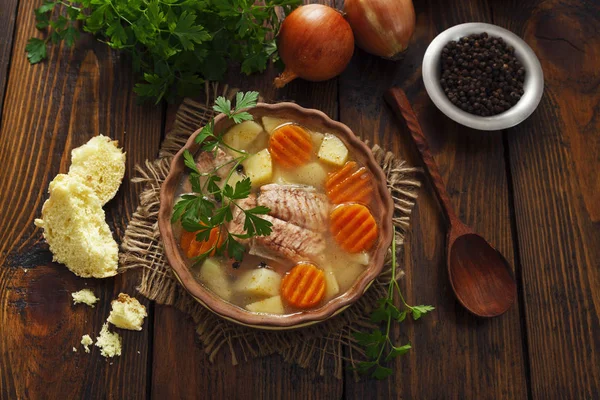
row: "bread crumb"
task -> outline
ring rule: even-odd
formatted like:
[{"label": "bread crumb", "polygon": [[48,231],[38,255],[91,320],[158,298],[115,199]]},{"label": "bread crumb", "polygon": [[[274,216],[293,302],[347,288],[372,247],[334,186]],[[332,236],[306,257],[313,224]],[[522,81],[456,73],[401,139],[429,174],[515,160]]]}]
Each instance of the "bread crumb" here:
[{"label": "bread crumb", "polygon": [[86,334],[82,336],[81,343],[84,347],[86,353],[90,353],[89,345],[93,345],[93,341],[90,336]]},{"label": "bread crumb", "polygon": [[116,355],[120,356],[122,347],[121,343],[121,339],[118,333],[113,333],[108,330],[108,325],[106,322],[103,326],[99,336],[97,337],[96,342],[96,346],[100,348],[102,356],[107,357],[113,357]]},{"label": "bread crumb", "polygon": [[73,302],[74,304],[83,303],[93,308],[95,307],[95,303],[99,300],[90,289],[82,289],[82,290],[72,293]]},{"label": "bread crumb", "polygon": [[77,351],[76,347],[73,347],[72,350],[73,352],[77,352]]},{"label": "bread crumb", "polygon": [[131,297],[124,293],[120,293],[117,299],[111,302],[112,309],[108,318],[108,321],[117,327],[124,329],[141,331],[144,319],[147,315],[145,307],[136,299]]}]

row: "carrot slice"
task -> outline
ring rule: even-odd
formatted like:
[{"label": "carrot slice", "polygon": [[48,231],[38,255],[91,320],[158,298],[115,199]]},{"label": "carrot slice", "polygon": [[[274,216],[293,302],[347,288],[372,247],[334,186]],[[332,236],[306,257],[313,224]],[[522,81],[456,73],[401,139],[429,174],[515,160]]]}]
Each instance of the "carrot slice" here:
[{"label": "carrot slice", "polygon": [[350,160],[339,170],[330,174],[326,183],[326,192],[328,197],[332,203],[337,204],[352,202],[367,204],[371,203],[373,192],[373,186],[370,174],[365,167],[359,168],[356,162]]},{"label": "carrot slice", "polygon": [[210,257],[216,253],[216,248],[221,245],[224,239],[222,236],[219,228],[215,226],[211,231],[207,241],[200,241],[196,240],[196,236],[197,232],[192,232],[184,231],[181,236],[180,243],[182,249],[188,258],[192,258],[207,253],[211,248],[216,247],[209,253]]},{"label": "carrot slice", "polygon": [[378,235],[378,229],[376,221],[366,206],[359,204],[343,204],[333,209],[330,216],[331,222],[330,230],[333,236],[342,249],[351,253],[356,253],[370,250],[376,242]]},{"label": "carrot slice", "polygon": [[269,142],[269,152],[273,160],[284,168],[291,168],[300,166],[306,163],[310,160],[313,148],[313,144],[309,133],[299,125],[290,124],[284,125],[274,130]]},{"label": "carrot slice", "polygon": [[304,309],[312,307],[319,303],[324,298],[326,286],[324,271],[309,263],[299,263],[290,270],[283,278],[281,284],[281,294],[284,300],[291,305],[300,309]]}]

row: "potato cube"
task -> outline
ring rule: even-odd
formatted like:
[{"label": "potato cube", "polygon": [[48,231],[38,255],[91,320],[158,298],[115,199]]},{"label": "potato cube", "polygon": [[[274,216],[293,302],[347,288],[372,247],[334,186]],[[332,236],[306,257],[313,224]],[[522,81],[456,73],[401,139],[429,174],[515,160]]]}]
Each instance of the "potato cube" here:
[{"label": "potato cube", "polygon": [[324,162],[334,165],[338,166],[342,166],[347,161],[348,157],[348,150],[345,145],[340,139],[333,135],[325,135],[321,144],[318,154],[318,158]]},{"label": "potato cube", "polygon": [[347,266],[335,270],[335,276],[337,280],[339,287],[344,290],[347,290],[365,270],[364,265],[354,264],[348,264]]},{"label": "potato cube", "polygon": [[314,186],[318,188],[322,188],[326,181],[328,172],[324,166],[317,162],[312,162],[305,165],[292,169],[280,169],[278,172],[278,177],[282,182]]},{"label": "potato cube", "polygon": [[357,263],[361,265],[368,265],[370,260],[369,259],[369,254],[365,252],[359,252],[361,253],[348,254],[349,261],[355,263]]},{"label": "potato cube", "polygon": [[230,300],[232,293],[231,286],[225,272],[224,268],[218,260],[214,258],[207,258],[200,268],[198,276],[199,280],[209,289],[218,296],[226,300]]},{"label": "potato cube", "polygon": [[[245,177],[241,174],[236,171],[237,172],[233,172],[227,183],[229,185],[234,188],[237,182],[242,181]],[[222,189],[225,185],[225,178],[218,182],[218,186]]]},{"label": "potato cube", "polygon": [[235,125],[224,134],[223,138],[223,142],[229,146],[236,149],[250,152],[254,141],[260,139],[263,129],[261,125],[253,121],[246,121],[239,124]]},{"label": "potato cube", "polygon": [[264,149],[250,156],[243,164],[247,176],[251,179],[253,187],[261,186],[269,181],[272,177],[273,172],[271,156],[268,149]]},{"label": "potato cube", "polygon": [[272,270],[263,268],[250,271],[241,276],[235,286],[236,290],[249,295],[264,296],[274,296],[278,294],[280,289],[281,277],[278,273]]},{"label": "potato cube", "polygon": [[321,133],[317,132],[311,132],[311,137],[313,144],[314,149],[316,149],[320,148],[321,145],[325,135]]},{"label": "potato cube", "polygon": [[335,276],[335,275],[331,269],[325,269],[325,278],[326,284],[325,299],[328,300],[332,298],[339,293],[339,285]]},{"label": "potato cube", "polygon": [[259,313],[278,314],[283,314],[285,313],[283,304],[280,296],[278,295],[246,305],[246,309],[250,311]]},{"label": "potato cube", "polygon": [[291,122],[290,120],[265,116],[263,118],[262,116],[262,121],[264,128],[269,135],[278,127],[284,124]]}]

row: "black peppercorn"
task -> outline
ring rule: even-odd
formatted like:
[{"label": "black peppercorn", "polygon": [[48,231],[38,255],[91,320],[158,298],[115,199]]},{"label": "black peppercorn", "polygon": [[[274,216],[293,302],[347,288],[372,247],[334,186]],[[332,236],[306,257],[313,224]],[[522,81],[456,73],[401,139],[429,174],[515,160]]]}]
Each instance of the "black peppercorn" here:
[{"label": "black peppercorn", "polygon": [[232,268],[236,269],[240,268],[240,262],[237,261],[232,263]]},{"label": "black peppercorn", "polygon": [[508,45],[502,38],[489,36],[486,32],[479,34],[475,34],[461,38],[457,41],[451,41],[442,50],[442,72],[440,83],[448,99],[459,108],[477,115],[486,116],[494,115],[505,111],[517,103],[523,94],[523,87],[526,71],[514,55],[514,48]]}]

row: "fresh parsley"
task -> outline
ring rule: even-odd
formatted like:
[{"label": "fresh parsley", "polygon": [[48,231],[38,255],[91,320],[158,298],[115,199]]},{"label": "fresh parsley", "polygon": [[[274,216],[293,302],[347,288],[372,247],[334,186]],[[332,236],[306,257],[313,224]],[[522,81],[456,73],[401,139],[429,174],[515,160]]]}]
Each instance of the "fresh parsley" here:
[{"label": "fresh parsley", "polygon": [[[191,153],[186,149],[183,154],[185,166],[190,170],[189,178],[194,194],[184,194],[174,207],[171,222],[181,221],[182,227],[187,231],[196,232],[196,241],[208,241],[212,228],[220,228],[223,239],[219,241],[203,254],[199,256],[198,261],[214,251],[219,255],[227,254],[238,261],[243,259],[245,248],[238,240],[258,236],[266,236],[271,233],[272,223],[260,217],[270,212],[269,208],[262,206],[244,209],[238,203],[249,196],[251,192],[251,180],[247,177],[236,182],[234,186],[228,183],[237,169],[251,154],[234,148],[223,142],[223,133],[214,132],[214,120],[212,119],[205,126],[195,140],[200,146],[202,151],[216,153],[221,146],[228,149],[237,156],[225,164],[215,166],[213,170],[205,172],[199,170]],[[237,124],[254,118],[245,109],[256,105],[258,98],[258,92],[239,93],[236,96],[236,108],[232,107],[231,101],[223,97],[217,97],[214,107],[215,111],[223,113]],[[233,218],[233,207],[239,208],[244,215],[244,234],[232,234],[226,226]],[[220,168],[231,168],[220,186],[221,178],[217,173]]]},{"label": "fresh parsley", "polygon": [[[396,247],[395,239],[392,243],[392,275],[389,283],[387,296],[378,300],[377,307],[370,316],[371,322],[384,325],[386,330],[376,329],[370,332],[355,332],[353,335],[359,345],[363,347],[367,360],[357,363],[355,368],[358,372],[380,380],[392,375],[392,369],[383,365],[401,355],[406,354],[411,348],[411,342],[398,346],[389,338],[393,320],[399,323],[405,320],[409,313],[415,321],[423,315],[434,310],[433,306],[427,305],[411,306],[406,303],[396,279]],[[402,311],[394,304],[395,293],[397,293],[402,305]]]},{"label": "fresh parsley", "polygon": [[44,2],[35,12],[37,30],[47,30],[46,38],[30,38],[26,47],[29,62],[34,64],[46,59],[48,41],[57,44],[62,41],[70,48],[80,36],[80,30],[94,34],[98,40],[112,48],[130,53],[133,70],[139,75],[141,81],[135,85],[134,90],[142,100],[152,100],[158,103],[162,98],[171,101],[182,96],[197,94],[205,80],[222,80],[229,63],[240,63],[241,71],[247,74],[264,71],[269,60],[278,61],[275,38],[280,26],[280,20],[277,14],[279,8],[287,14],[300,4],[301,0],[265,0],[256,4],[253,0],[57,0]]}]

